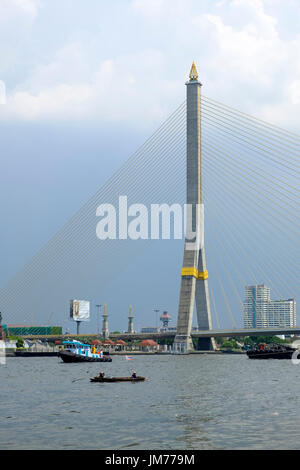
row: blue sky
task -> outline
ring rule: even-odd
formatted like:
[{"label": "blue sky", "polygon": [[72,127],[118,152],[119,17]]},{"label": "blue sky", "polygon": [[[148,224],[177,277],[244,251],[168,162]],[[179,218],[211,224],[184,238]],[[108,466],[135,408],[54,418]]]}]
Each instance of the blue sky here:
[{"label": "blue sky", "polygon": [[[6,104],[0,105],[0,122],[2,133],[0,145],[1,171],[0,179],[1,217],[2,222],[0,251],[2,262],[0,281],[2,287],[136,149],[185,98],[185,84],[192,60],[196,62],[205,95],[229,104],[268,121],[299,133],[300,83],[300,0],[114,0],[110,2],[99,0],[0,0],[0,78],[6,85]],[[159,302],[176,316],[177,299],[168,300],[173,290],[169,287],[169,296],[164,303],[162,291]],[[152,309],[152,297],[144,302],[140,323],[149,323],[147,316]],[[115,303],[115,311],[125,310],[132,301],[131,294]],[[182,256],[180,252],[174,262],[180,265]],[[118,327],[118,314],[113,326]]]}]

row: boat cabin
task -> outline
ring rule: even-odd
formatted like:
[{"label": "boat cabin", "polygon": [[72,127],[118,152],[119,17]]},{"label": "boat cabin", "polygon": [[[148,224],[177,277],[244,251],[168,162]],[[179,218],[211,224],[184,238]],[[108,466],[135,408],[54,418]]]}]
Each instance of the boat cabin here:
[{"label": "boat cabin", "polygon": [[68,341],[64,341],[62,342],[64,349],[74,350],[75,349],[90,349],[90,345],[85,344],[75,340],[72,340]]},{"label": "boat cabin", "polygon": [[102,351],[97,351],[95,346],[90,346],[89,344],[85,344],[75,340],[71,340],[67,341],[62,341],[63,349],[71,352],[77,355],[90,357],[95,358],[104,356]]}]

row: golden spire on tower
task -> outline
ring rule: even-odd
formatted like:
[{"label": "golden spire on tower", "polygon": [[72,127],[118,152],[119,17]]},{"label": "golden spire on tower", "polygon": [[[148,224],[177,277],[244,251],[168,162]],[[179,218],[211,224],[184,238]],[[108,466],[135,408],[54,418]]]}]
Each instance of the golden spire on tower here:
[{"label": "golden spire on tower", "polygon": [[189,77],[191,82],[193,80],[198,80],[198,74],[197,69],[195,65],[194,60],[190,71]]}]

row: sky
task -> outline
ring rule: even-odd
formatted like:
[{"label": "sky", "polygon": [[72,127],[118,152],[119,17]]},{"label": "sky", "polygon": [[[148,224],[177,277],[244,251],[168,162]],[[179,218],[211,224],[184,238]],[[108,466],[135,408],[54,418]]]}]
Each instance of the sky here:
[{"label": "sky", "polygon": [[232,104],[237,104],[245,110],[288,127],[297,127],[297,105],[300,101],[299,29],[300,5],[298,0],[225,0],[221,1],[165,0],[115,0],[109,3],[101,0],[90,0],[84,3],[78,0],[0,0],[1,47],[1,78],[6,84],[8,96],[6,107],[1,118],[5,120],[16,119],[23,121],[88,121],[96,119],[100,122],[129,122],[149,129],[163,118],[182,97],[182,83],[186,79],[192,59],[196,61],[205,94]]},{"label": "sky", "polygon": [[[0,145],[1,172],[0,177],[1,216],[0,251],[1,258],[0,285],[4,285],[51,237],[153,132],[185,98],[185,86],[191,64],[195,60],[205,95],[300,134],[299,114],[300,106],[300,0],[150,0],[115,0],[111,2],[96,0],[0,0],[0,92],[0,123],[2,134]],[[143,306],[139,322],[149,325],[155,302],[150,294]],[[125,322],[131,299],[115,300],[115,311],[124,312]],[[160,297],[161,309],[171,310],[175,318],[177,299],[170,301],[171,289],[164,304]],[[119,312],[112,321],[112,328],[119,328]],[[93,302],[103,304],[103,300],[94,298]],[[55,313],[56,323],[60,321],[59,313]],[[112,292],[106,291],[106,297],[113,296]],[[181,264],[182,252],[177,258]],[[7,94],[3,100],[3,87]]]}]

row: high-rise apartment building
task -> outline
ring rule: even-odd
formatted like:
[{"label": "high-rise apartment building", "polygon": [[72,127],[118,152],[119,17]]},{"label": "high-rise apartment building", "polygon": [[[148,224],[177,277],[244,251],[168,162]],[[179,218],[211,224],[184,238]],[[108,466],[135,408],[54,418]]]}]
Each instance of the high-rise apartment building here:
[{"label": "high-rise apartment building", "polygon": [[270,288],[262,284],[263,285],[245,286],[245,299],[243,305],[244,328],[260,328],[283,327],[292,327],[296,326],[296,302],[294,299],[282,300],[270,300]]}]

